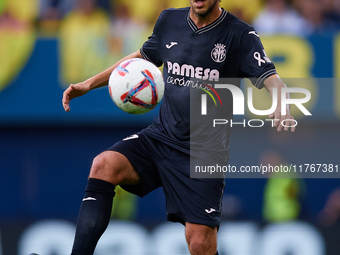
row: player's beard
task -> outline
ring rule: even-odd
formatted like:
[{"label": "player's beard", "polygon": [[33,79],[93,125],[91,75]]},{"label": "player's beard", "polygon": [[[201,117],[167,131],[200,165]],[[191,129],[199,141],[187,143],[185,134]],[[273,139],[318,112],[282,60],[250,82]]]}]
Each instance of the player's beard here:
[{"label": "player's beard", "polygon": [[198,16],[203,17],[205,17],[212,12],[212,11],[219,0],[204,0],[207,5],[203,8],[196,8],[194,4],[195,0],[190,0],[191,4],[191,8],[194,13]]}]

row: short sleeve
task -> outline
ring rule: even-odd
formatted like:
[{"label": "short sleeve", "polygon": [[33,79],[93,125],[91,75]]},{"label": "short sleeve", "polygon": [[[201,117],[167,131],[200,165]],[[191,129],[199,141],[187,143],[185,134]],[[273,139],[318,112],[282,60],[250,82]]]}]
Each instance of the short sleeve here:
[{"label": "short sleeve", "polygon": [[257,32],[250,26],[241,37],[239,52],[240,58],[240,68],[242,73],[245,78],[249,78],[255,87],[259,88],[259,89],[263,88],[265,79],[272,75],[277,73],[274,65],[266,54],[264,48]]},{"label": "short sleeve", "polygon": [[161,26],[162,22],[162,12],[161,14],[158,18],[154,28],[153,31],[152,35],[147,38],[149,39],[145,42],[140,50],[141,54],[143,58],[153,63],[158,67],[162,65],[163,63],[161,59],[159,50],[158,45],[159,45],[158,41],[160,37]]}]

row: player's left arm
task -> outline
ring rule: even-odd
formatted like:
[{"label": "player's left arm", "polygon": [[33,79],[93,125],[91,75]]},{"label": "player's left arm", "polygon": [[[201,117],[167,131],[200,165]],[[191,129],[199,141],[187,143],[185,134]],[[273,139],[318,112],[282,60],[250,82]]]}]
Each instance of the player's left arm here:
[{"label": "player's left arm", "polygon": [[[270,94],[273,99],[273,89],[276,88],[278,93],[277,94],[277,103],[276,110],[271,114],[268,116],[272,119],[274,119],[274,127],[277,127],[277,131],[281,132],[283,128],[284,130],[285,131],[289,131],[289,127],[291,129],[291,133],[295,131],[295,123],[294,119],[290,114],[290,108],[287,104],[286,115],[282,115],[281,112],[281,89],[287,87],[286,85],[280,78],[277,74],[276,74],[269,77],[264,81],[264,85],[267,90]],[[284,126],[282,125],[282,121],[283,121],[285,120]],[[285,96],[288,98],[289,94]]]}]

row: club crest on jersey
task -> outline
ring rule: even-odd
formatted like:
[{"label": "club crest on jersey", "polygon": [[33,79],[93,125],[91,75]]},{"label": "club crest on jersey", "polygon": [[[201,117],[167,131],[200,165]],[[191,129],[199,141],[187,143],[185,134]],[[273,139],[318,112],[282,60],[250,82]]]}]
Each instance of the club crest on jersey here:
[{"label": "club crest on jersey", "polygon": [[216,62],[218,63],[222,63],[226,58],[226,46],[223,44],[215,44],[215,46],[212,51],[211,54],[212,59]]}]

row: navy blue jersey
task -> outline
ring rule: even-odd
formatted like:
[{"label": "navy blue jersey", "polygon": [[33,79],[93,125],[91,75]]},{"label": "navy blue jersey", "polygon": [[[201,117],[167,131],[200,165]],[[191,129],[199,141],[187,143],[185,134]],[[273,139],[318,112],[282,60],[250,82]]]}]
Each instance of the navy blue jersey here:
[{"label": "navy blue jersey", "polygon": [[[158,66],[164,65],[163,74],[165,82],[165,91],[159,114],[152,125],[147,128],[148,135],[173,146],[184,152],[204,150],[211,153],[220,152],[228,157],[229,146],[230,128],[216,127],[211,133],[211,113],[208,118],[200,116],[200,101],[193,107],[192,91],[203,92],[199,89],[202,83],[212,84],[217,83],[222,78],[249,78],[257,88],[262,88],[264,79],[276,73],[275,67],[266,55],[259,37],[254,28],[248,25],[223,9],[219,18],[209,25],[199,29],[190,18],[190,7],[179,9],[168,9],[163,11],[157,21],[152,34],[144,44],[140,50],[143,57]],[[223,100],[224,105],[220,113],[226,119],[232,119],[232,98],[227,95]],[[235,79],[233,85],[240,86],[240,79]],[[190,130],[190,126],[195,128]]]}]

